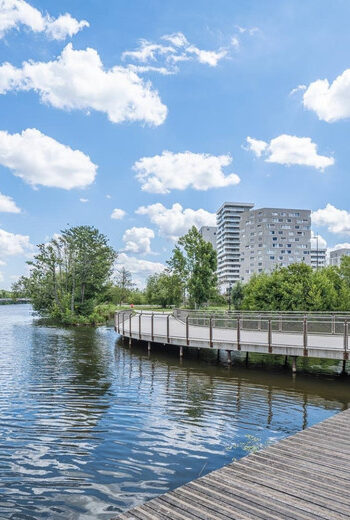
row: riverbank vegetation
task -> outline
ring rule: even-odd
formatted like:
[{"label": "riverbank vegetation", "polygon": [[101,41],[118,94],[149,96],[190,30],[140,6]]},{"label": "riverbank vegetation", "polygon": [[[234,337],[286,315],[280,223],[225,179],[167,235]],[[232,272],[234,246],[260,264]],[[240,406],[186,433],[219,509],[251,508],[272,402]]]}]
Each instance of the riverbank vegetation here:
[{"label": "riverbank vegetation", "polygon": [[129,271],[125,267],[115,270],[117,254],[109,244],[108,239],[95,228],[87,226],[79,226],[64,230],[47,243],[39,245],[37,253],[29,263],[30,275],[22,278],[14,285],[11,292],[2,291],[3,297],[21,297],[30,298],[33,307],[40,315],[49,317],[59,323],[69,325],[100,324],[112,317],[116,309],[123,309],[132,307],[147,310],[167,310],[174,307],[193,308],[205,308],[209,310],[226,310],[229,302],[235,310],[305,311],[350,311],[350,257],[343,257],[340,267],[330,266],[315,270],[304,264],[293,264],[287,267],[277,267],[273,272],[254,275],[247,284],[236,283],[230,293],[220,294],[216,274],[217,262],[216,253],[211,244],[205,241],[195,227],[178,240],[163,272],[149,276],[144,289],[137,288]]}]

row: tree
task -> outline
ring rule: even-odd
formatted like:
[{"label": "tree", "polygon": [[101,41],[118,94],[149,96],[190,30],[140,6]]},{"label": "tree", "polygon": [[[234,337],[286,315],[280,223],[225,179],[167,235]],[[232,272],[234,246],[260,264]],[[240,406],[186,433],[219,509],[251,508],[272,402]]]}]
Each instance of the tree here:
[{"label": "tree", "polygon": [[170,272],[179,277],[183,284],[184,294],[188,299],[190,305],[199,306],[208,301],[216,288],[217,280],[216,274],[217,262],[216,252],[211,243],[205,241],[200,234],[194,225],[186,235],[182,236],[178,241],[173,251],[172,257],[168,262]]},{"label": "tree", "polygon": [[126,301],[135,285],[133,282],[131,272],[124,267],[123,267],[117,272],[116,283],[115,288],[113,288],[116,301],[121,305],[122,302]]},{"label": "tree", "polygon": [[232,302],[234,309],[238,310],[241,309],[242,304],[244,297],[244,287],[242,283],[240,282],[236,282],[238,283],[235,283],[231,290],[231,296]]},{"label": "tree", "polygon": [[108,244],[108,239],[95,228],[90,226],[79,226],[63,230],[60,235],[54,238],[47,243],[38,245],[38,252],[32,261],[27,262],[30,266],[30,277],[24,277],[19,281],[18,288],[23,288],[31,299],[34,309],[43,315],[47,315],[64,322],[74,321],[78,316],[87,317],[92,312],[94,305],[101,302],[105,295],[110,281],[114,262],[116,258],[116,253]]},{"label": "tree", "polygon": [[179,306],[182,299],[182,292],[183,292],[181,280],[177,274],[172,274],[166,270],[163,273],[152,275],[147,279],[146,294],[146,299],[148,303],[160,305],[160,306],[165,308],[172,305]]}]

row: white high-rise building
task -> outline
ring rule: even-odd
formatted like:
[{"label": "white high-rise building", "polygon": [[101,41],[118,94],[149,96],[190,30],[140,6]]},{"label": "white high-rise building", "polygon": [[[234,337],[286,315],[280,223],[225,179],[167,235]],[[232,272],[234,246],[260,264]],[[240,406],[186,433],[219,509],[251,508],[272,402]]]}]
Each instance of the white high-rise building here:
[{"label": "white high-rise building", "polygon": [[341,263],[341,258],[344,256],[350,256],[350,248],[346,247],[343,247],[330,252],[330,257],[329,259],[330,265],[337,266],[339,267]]},{"label": "white high-rise building", "polygon": [[326,241],[321,237],[317,234],[315,235],[312,231],[311,238],[311,247],[310,251],[311,263],[312,268],[316,270],[326,266],[327,262],[327,252]]},{"label": "white high-rise building", "polygon": [[221,291],[224,292],[231,286],[240,279],[240,222],[242,214],[252,209],[255,205],[251,203],[224,202],[217,212],[217,233],[216,237],[217,241],[218,269],[218,279]]},{"label": "white high-rise building", "polygon": [[215,226],[202,226],[199,230],[199,232],[204,240],[211,243],[214,249],[216,250],[217,248],[217,227]]},{"label": "white high-rise building", "polygon": [[240,280],[245,283],[249,281],[250,277],[255,273],[270,272],[277,266],[285,267],[293,263],[303,262],[311,266],[310,246],[311,232],[311,210],[272,208],[262,208],[243,213],[240,223],[241,238],[240,243]]}]

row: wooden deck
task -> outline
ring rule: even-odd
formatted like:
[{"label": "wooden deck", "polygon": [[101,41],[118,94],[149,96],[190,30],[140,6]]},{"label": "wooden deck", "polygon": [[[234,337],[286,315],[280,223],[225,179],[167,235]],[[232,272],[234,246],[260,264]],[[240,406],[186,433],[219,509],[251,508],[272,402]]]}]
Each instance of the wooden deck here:
[{"label": "wooden deck", "polygon": [[341,520],[350,519],[350,410],[347,410],[256,453],[252,454],[150,501],[116,517],[119,520],[234,520]]}]

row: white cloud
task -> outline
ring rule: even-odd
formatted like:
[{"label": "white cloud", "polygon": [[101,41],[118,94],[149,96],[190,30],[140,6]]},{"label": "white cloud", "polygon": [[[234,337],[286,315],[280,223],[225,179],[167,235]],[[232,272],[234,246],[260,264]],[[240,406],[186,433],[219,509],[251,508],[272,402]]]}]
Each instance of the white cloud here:
[{"label": "white cloud", "polygon": [[146,278],[151,275],[160,273],[165,269],[165,265],[161,263],[144,260],[135,257],[129,256],[124,253],[120,253],[115,266],[118,271],[122,266],[131,273],[133,277],[133,280],[140,288],[144,286]]},{"label": "white cloud", "polygon": [[317,248],[320,249],[326,249],[327,247],[327,243],[325,239],[320,235],[319,234],[315,234],[313,230],[311,230],[311,249],[312,249],[316,250]]},{"label": "white cloud", "polygon": [[319,119],[327,122],[331,122],[350,117],[350,69],[347,69],[330,84],[327,79],[320,79],[310,83],[303,95],[303,104],[306,109],[313,110],[317,115]]},{"label": "white cloud", "polygon": [[137,254],[144,254],[144,255],[152,253],[151,248],[151,241],[155,236],[154,232],[152,229],[145,227],[134,227],[125,231],[123,236],[123,240],[125,243],[125,251]]},{"label": "white cloud", "polygon": [[[216,50],[207,50],[201,49],[189,42],[183,33],[180,32],[162,36],[161,39],[172,45],[165,45],[161,43],[154,43],[144,39],[140,39],[138,49],[131,51],[125,51],[122,55],[122,60],[130,59],[142,63],[156,63],[160,61],[163,63],[163,67],[151,67],[137,68],[138,72],[156,71],[165,74],[169,74],[177,72],[176,64],[182,61],[196,60],[200,63],[215,67],[218,65],[219,61],[229,55],[229,47],[222,47]],[[231,41],[231,46],[235,46],[233,37]]]},{"label": "white cloud", "polygon": [[350,243],[345,242],[343,243],[339,243],[334,246],[330,248],[329,247],[327,251],[329,254],[332,250],[333,251],[345,248],[346,249],[350,249]]},{"label": "white cloud", "polygon": [[252,151],[255,155],[259,157],[264,154],[265,160],[267,162],[282,164],[287,166],[296,165],[310,166],[322,171],[327,167],[334,164],[334,158],[317,154],[317,145],[308,137],[300,137],[283,134],[267,143],[263,141],[247,137],[247,148]]},{"label": "white cloud", "polygon": [[250,150],[251,151],[258,157],[260,157],[264,151],[268,148],[268,144],[265,141],[252,138],[249,135],[246,139],[247,143],[246,149]]},{"label": "white cloud", "polygon": [[38,10],[23,0],[0,0],[0,38],[4,36],[6,32],[12,29],[17,29],[22,25],[26,26],[34,32],[42,32],[47,34],[50,38],[58,40],[64,39],[68,36],[71,37],[77,33],[82,29],[90,25],[86,20],[79,21],[74,18],[68,13],[62,15],[55,19],[48,15],[44,15]]},{"label": "white cloud", "polygon": [[[123,210],[118,208],[115,208],[112,213],[111,216],[112,219],[121,220],[126,214],[127,213]],[[107,196],[107,198],[110,198],[110,196]]]},{"label": "white cloud", "polygon": [[0,256],[10,256],[14,255],[23,254],[27,251],[32,249],[30,242],[29,236],[11,233],[4,230],[0,228]]},{"label": "white cloud", "polygon": [[200,49],[193,45],[192,45],[187,48],[187,53],[195,55],[200,63],[208,65],[215,68],[220,60],[228,55],[228,49],[222,48],[217,51],[208,51]]},{"label": "white cloud", "polygon": [[218,188],[237,184],[241,181],[237,174],[232,173],[225,175],[221,168],[229,165],[233,161],[230,155],[215,156],[207,154],[198,154],[187,151],[182,153],[175,153],[167,151],[163,151],[162,155],[158,155],[151,157],[143,157],[134,164],[133,168],[137,173],[136,177],[142,185],[142,190],[152,193],[160,193],[164,194],[168,193],[173,189],[184,190],[189,187],[199,190],[205,191],[211,188]]},{"label": "white cloud", "polygon": [[329,232],[343,234],[350,234],[350,212],[346,210],[339,209],[332,205],[328,203],[325,208],[314,211],[311,216],[313,224],[321,226],[325,226]]},{"label": "white cloud", "polygon": [[147,215],[152,223],[158,227],[160,235],[169,239],[176,241],[179,237],[183,235],[194,225],[198,228],[204,225],[212,226],[216,226],[216,217],[215,213],[211,213],[203,209],[194,210],[189,208],[185,209],[178,203],[173,204],[171,208],[166,208],[161,202],[147,206],[141,206],[136,210],[136,214],[143,215]]},{"label": "white cloud", "polygon": [[239,38],[238,40],[237,36],[233,36],[231,39],[231,44],[235,49],[239,49],[240,45]]},{"label": "white cloud", "polygon": [[74,50],[72,44],[68,44],[57,59],[47,62],[24,62],[21,68],[16,68],[6,62],[0,68],[0,93],[4,94],[8,91],[26,91],[33,90],[39,94],[42,101],[60,109],[71,110],[75,109],[89,111],[94,110],[106,113],[110,121],[117,123],[128,121],[139,121],[154,125],[159,125],[163,123],[167,114],[167,108],[162,103],[157,92],[153,90],[150,82],[146,82],[134,72],[127,68],[118,66],[106,70],[96,50],[89,48],[85,50]]},{"label": "white cloud", "polygon": [[4,195],[0,193],[0,212],[16,213],[20,213],[21,212],[20,208],[19,208],[11,197]]},{"label": "white cloud", "polygon": [[308,86],[301,84],[299,85],[295,88],[290,91],[289,95],[291,96],[299,92],[304,91],[308,88],[306,87]]},{"label": "white cloud", "polygon": [[35,129],[28,129],[19,134],[10,134],[5,131],[0,131],[0,164],[12,170],[15,176],[22,178],[25,182],[34,186],[38,185],[68,189],[85,187],[93,182],[95,178],[97,166],[91,161],[89,157],[79,150],[74,150]]},{"label": "white cloud", "polygon": [[85,198],[81,198],[79,199],[81,203],[85,203],[89,202],[89,200]]}]

